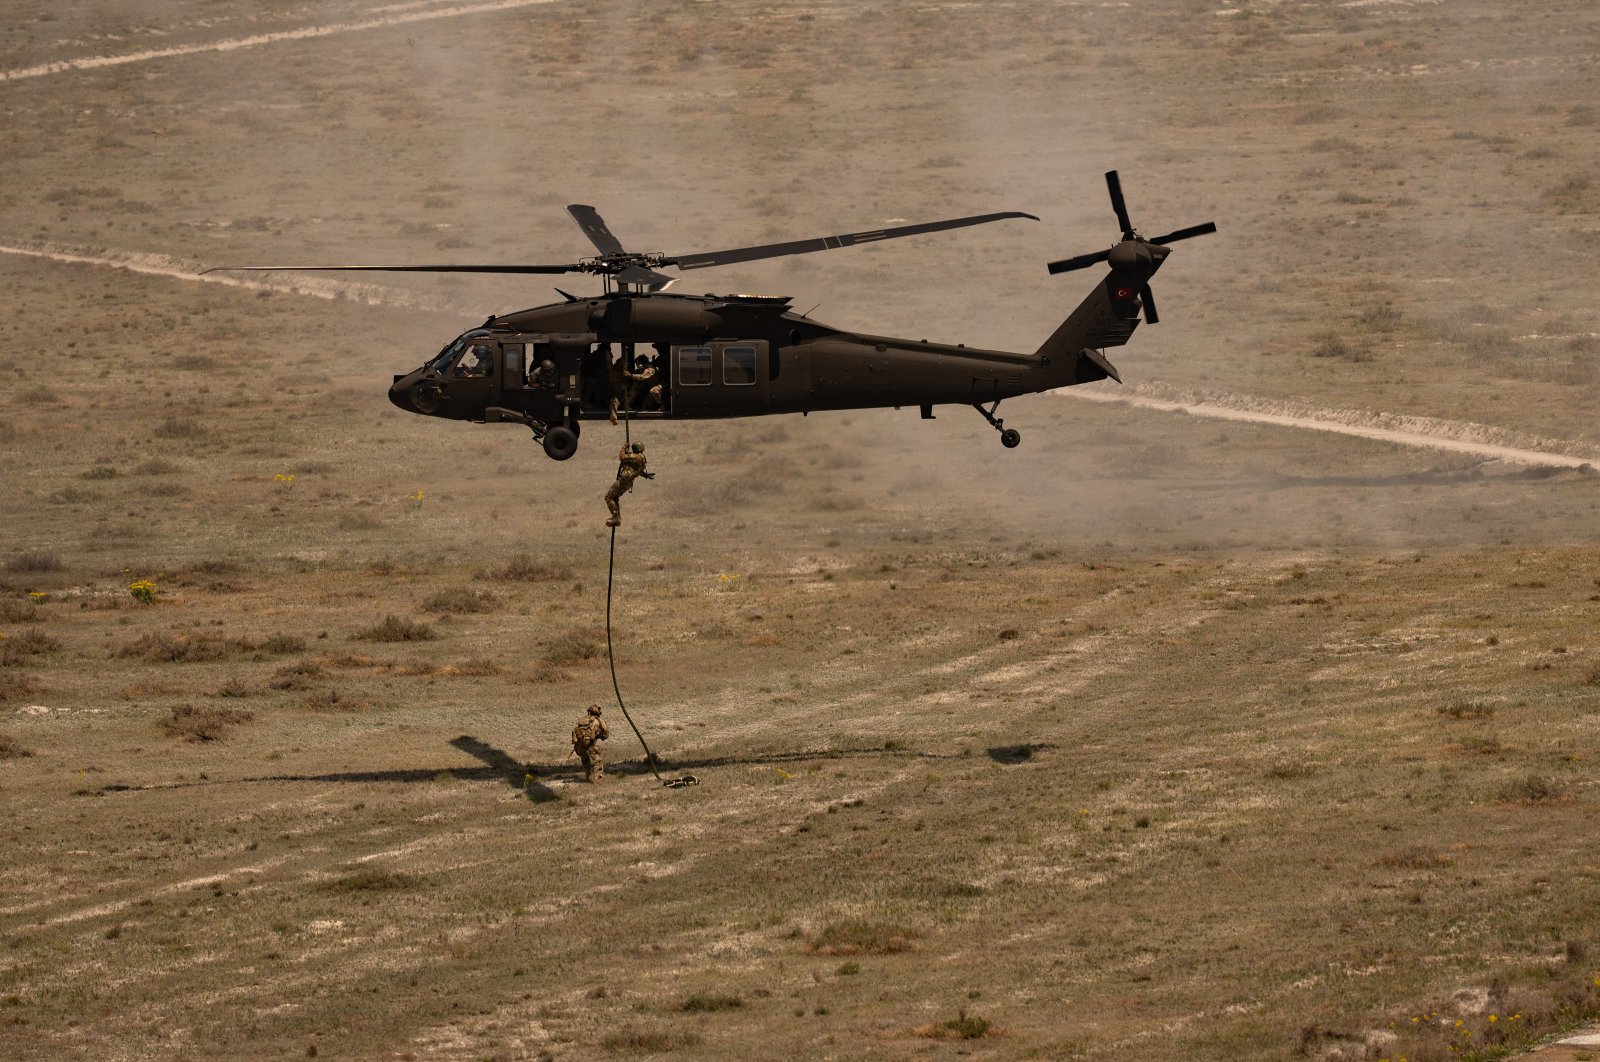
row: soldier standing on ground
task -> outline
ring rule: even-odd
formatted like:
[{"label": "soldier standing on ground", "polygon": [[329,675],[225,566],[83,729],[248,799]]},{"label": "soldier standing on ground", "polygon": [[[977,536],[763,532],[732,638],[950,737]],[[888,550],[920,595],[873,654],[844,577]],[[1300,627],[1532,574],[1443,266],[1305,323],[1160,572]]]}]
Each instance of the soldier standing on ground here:
[{"label": "soldier standing on ground", "polygon": [[630,445],[624,444],[619,455],[619,467],[616,480],[605,494],[605,502],[611,514],[605,525],[609,527],[617,527],[621,524],[619,498],[631,489],[636,478],[642,476],[648,479],[653,479],[655,475],[646,471],[646,460],[641,442]]},{"label": "soldier standing on ground", "polygon": [[572,750],[579,758],[584,768],[585,780],[590,783],[602,782],[604,772],[603,755],[600,743],[608,739],[609,732],[601,717],[602,709],[597,705],[591,705],[587,710],[587,718],[572,729]]}]

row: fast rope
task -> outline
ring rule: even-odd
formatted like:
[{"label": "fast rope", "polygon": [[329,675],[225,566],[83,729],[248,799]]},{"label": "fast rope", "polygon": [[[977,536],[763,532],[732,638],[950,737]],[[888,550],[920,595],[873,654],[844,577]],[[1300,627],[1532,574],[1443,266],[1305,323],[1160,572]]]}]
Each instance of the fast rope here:
[{"label": "fast rope", "polygon": [[[680,788],[698,784],[698,779],[690,773],[674,779],[663,779],[656,766],[657,760],[628,711],[622,696],[616,673],[612,637],[612,607],[617,527],[611,526],[605,620],[607,653],[611,679],[618,705],[645,752],[646,762],[658,783],[667,788]],[[628,412],[630,394],[624,381],[622,409],[625,434],[625,446],[631,445],[631,428]],[[631,351],[628,360],[628,371],[632,372]]]}]

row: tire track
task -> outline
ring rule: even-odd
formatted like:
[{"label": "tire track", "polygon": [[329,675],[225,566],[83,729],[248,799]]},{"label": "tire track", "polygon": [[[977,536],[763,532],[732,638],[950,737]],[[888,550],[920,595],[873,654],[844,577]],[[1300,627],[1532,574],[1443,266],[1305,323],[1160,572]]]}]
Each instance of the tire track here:
[{"label": "tire track", "polygon": [[1487,442],[1481,438],[1501,430],[1482,425],[1425,418],[1400,418],[1410,422],[1425,422],[1429,430],[1412,430],[1359,423],[1363,419],[1382,419],[1388,415],[1298,407],[1292,412],[1274,412],[1248,407],[1257,401],[1244,396],[1212,397],[1211,401],[1158,398],[1138,393],[1111,393],[1071,388],[1049,393],[1092,402],[1128,404],[1137,407],[1227,420],[1334,433],[1411,447],[1443,450],[1519,464],[1557,468],[1592,469],[1598,458]]},{"label": "tire track", "polygon": [[112,55],[91,56],[56,61],[0,72],[0,82],[15,81],[74,71],[89,70],[152,60],[212,52],[223,52],[289,41],[303,40],[450,18],[505,11],[557,2],[557,0],[486,0],[482,2],[396,14],[378,18],[260,34],[237,38]]},{"label": "tire track", "polygon": [[0,244],[0,253],[42,259],[66,264],[89,265],[196,283],[214,284],[253,291],[265,291],[318,298],[331,301],[346,300],[368,305],[470,315],[473,311],[421,295],[405,294],[377,285],[325,278],[301,278],[292,283],[229,276],[215,273],[201,275],[177,259],[153,253],[106,252],[99,256],[84,254],[47,244],[34,247]]}]

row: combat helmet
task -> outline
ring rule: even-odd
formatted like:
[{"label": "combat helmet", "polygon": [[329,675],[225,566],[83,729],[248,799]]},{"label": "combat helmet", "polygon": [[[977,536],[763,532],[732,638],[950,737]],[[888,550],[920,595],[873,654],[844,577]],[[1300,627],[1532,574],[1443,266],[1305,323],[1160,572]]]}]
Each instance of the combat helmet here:
[{"label": "combat helmet", "polygon": [[599,718],[602,714],[602,708],[598,705],[592,705],[587,708],[587,713],[589,716]]}]

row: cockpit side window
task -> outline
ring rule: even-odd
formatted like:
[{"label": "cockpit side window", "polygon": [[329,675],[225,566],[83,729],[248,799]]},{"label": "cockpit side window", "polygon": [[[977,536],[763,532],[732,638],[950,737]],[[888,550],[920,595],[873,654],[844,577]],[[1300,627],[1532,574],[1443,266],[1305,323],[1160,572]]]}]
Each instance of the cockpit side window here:
[{"label": "cockpit side window", "polygon": [[485,378],[491,375],[493,367],[492,347],[486,343],[473,343],[464,351],[450,375],[461,378]]}]

